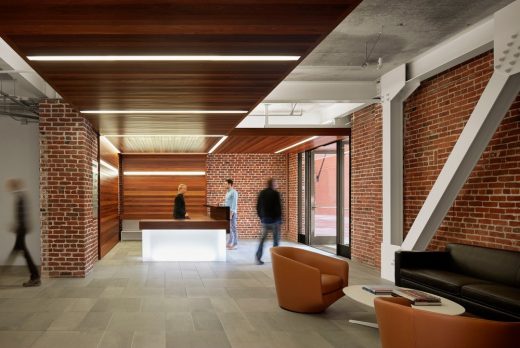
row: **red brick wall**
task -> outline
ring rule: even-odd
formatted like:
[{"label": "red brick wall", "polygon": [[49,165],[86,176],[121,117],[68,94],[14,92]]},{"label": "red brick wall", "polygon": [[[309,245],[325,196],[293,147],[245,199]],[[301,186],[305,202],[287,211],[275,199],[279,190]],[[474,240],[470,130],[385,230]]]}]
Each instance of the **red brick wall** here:
[{"label": "red brick wall", "polygon": [[288,200],[287,235],[287,239],[294,242],[297,242],[298,226],[298,160],[298,154],[289,154],[287,158],[288,162]]},{"label": "red brick wall", "polygon": [[380,246],[382,239],[382,112],[380,104],[373,104],[353,114],[351,142],[351,167],[352,182],[351,189],[352,247],[351,252],[352,258],[366,264],[380,267]]},{"label": "red brick wall", "polygon": [[[405,233],[409,230],[423,203],[493,72],[493,52],[488,52],[423,82],[418,90],[405,103],[404,193],[404,209]],[[520,95],[500,126],[447,215],[430,245],[430,249],[442,249],[447,242],[457,242],[503,249],[520,250]]]},{"label": "red brick wall", "polygon": [[93,180],[92,163],[98,159],[98,138],[89,122],[67,104],[57,101],[45,101],[40,104],[40,196],[42,255],[42,275],[53,277],[84,277],[92,268],[97,259],[98,251],[98,220],[93,216],[92,193]]},{"label": "red brick wall", "polygon": [[207,169],[206,173],[207,187],[207,204],[217,204],[223,202],[226,191],[226,179],[231,178],[235,181],[234,185],[239,194],[238,205],[238,229],[239,239],[257,238],[261,230],[261,226],[256,213],[256,202],[258,194],[265,186],[268,178],[272,177],[278,180],[284,211],[283,224],[281,228],[282,237],[287,238],[287,220],[286,216],[287,208],[287,180],[288,166],[287,155],[283,154],[210,154],[207,158]]}]

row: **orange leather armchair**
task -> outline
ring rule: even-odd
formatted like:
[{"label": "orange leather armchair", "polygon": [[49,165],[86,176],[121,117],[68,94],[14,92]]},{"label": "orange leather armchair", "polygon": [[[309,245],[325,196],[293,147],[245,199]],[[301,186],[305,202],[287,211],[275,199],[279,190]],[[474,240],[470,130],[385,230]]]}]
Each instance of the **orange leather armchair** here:
[{"label": "orange leather armchair", "polygon": [[301,249],[289,247],[272,247],[271,251],[273,271],[278,301],[280,307],[291,311],[303,313],[317,313],[321,312],[344,295],[342,289],[348,285],[348,263],[344,261]]},{"label": "orange leather armchair", "polygon": [[520,322],[501,322],[461,316],[451,316],[428,312],[412,308],[408,300],[401,298],[381,297],[374,300],[381,341],[383,348],[512,348],[519,347],[520,337]]}]

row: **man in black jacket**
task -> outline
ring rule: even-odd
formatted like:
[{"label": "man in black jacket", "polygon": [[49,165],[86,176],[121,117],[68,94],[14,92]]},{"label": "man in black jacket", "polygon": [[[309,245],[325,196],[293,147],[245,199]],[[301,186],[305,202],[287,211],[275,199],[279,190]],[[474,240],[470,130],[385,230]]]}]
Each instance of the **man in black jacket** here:
[{"label": "man in black jacket", "polygon": [[186,207],[184,197],[184,195],[187,191],[187,185],[183,184],[180,184],[178,188],[178,193],[174,201],[174,214],[173,214],[175,219],[185,219],[190,217],[186,211]]},{"label": "man in black jacket", "polygon": [[262,258],[263,252],[263,246],[269,230],[272,230],[273,236],[273,246],[278,246],[280,237],[279,235],[280,225],[282,221],[282,207],[280,194],[277,190],[277,184],[275,180],[271,178],[267,183],[268,187],[260,192],[257,202],[257,213],[261,221],[263,228],[262,234],[256,255],[256,261],[259,265],[263,264]]},{"label": "man in black jacket", "polygon": [[23,182],[18,179],[11,179],[7,181],[6,186],[7,190],[15,195],[15,205],[16,209],[15,214],[15,222],[13,227],[13,231],[16,235],[16,240],[12,251],[8,258],[8,263],[12,262],[18,253],[23,253],[30,273],[30,280],[22,284],[25,287],[32,287],[41,285],[40,275],[37,267],[34,263],[26,244],[25,237],[26,236],[28,227],[26,221],[26,209],[25,196],[23,190]]}]

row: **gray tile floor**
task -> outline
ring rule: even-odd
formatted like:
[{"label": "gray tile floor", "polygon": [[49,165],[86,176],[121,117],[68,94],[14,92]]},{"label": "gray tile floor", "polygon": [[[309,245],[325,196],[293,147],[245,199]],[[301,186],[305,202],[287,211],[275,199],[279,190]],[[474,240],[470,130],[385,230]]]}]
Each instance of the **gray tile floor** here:
[{"label": "gray tile floor", "polygon": [[[374,310],[344,297],[322,314],[312,315],[297,314],[280,309],[277,304],[271,267],[267,247],[264,266],[254,265],[253,258],[256,241],[243,241],[237,250],[228,252],[228,262],[167,262],[145,263],[141,261],[140,242],[120,242],[103,260],[99,261],[86,279],[45,279],[39,288],[23,288],[19,285],[26,279],[26,269],[18,267],[5,268],[0,278],[0,348],[32,347],[36,348],[139,347],[153,348],[158,347],[213,347],[285,347],[380,347],[377,330],[347,323],[349,319],[375,321]],[[350,284],[372,284],[383,283],[375,270],[350,261]]]}]

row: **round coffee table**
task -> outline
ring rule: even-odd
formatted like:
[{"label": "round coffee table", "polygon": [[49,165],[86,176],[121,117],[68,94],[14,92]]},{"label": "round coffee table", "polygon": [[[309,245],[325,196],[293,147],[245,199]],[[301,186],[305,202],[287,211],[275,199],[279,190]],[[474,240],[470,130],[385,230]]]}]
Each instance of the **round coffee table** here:
[{"label": "round coffee table", "polygon": [[[459,304],[450,300],[434,294],[430,294],[441,299],[441,305],[437,306],[416,306],[412,305],[413,308],[445,315],[460,315],[465,312],[465,308]],[[391,295],[374,295],[367,291],[362,289],[363,285],[354,285],[343,288],[345,295],[356,301],[373,308],[374,306],[374,299],[377,297],[391,297]],[[377,324],[353,320],[348,321],[350,322],[371,327],[378,327]]]}]

